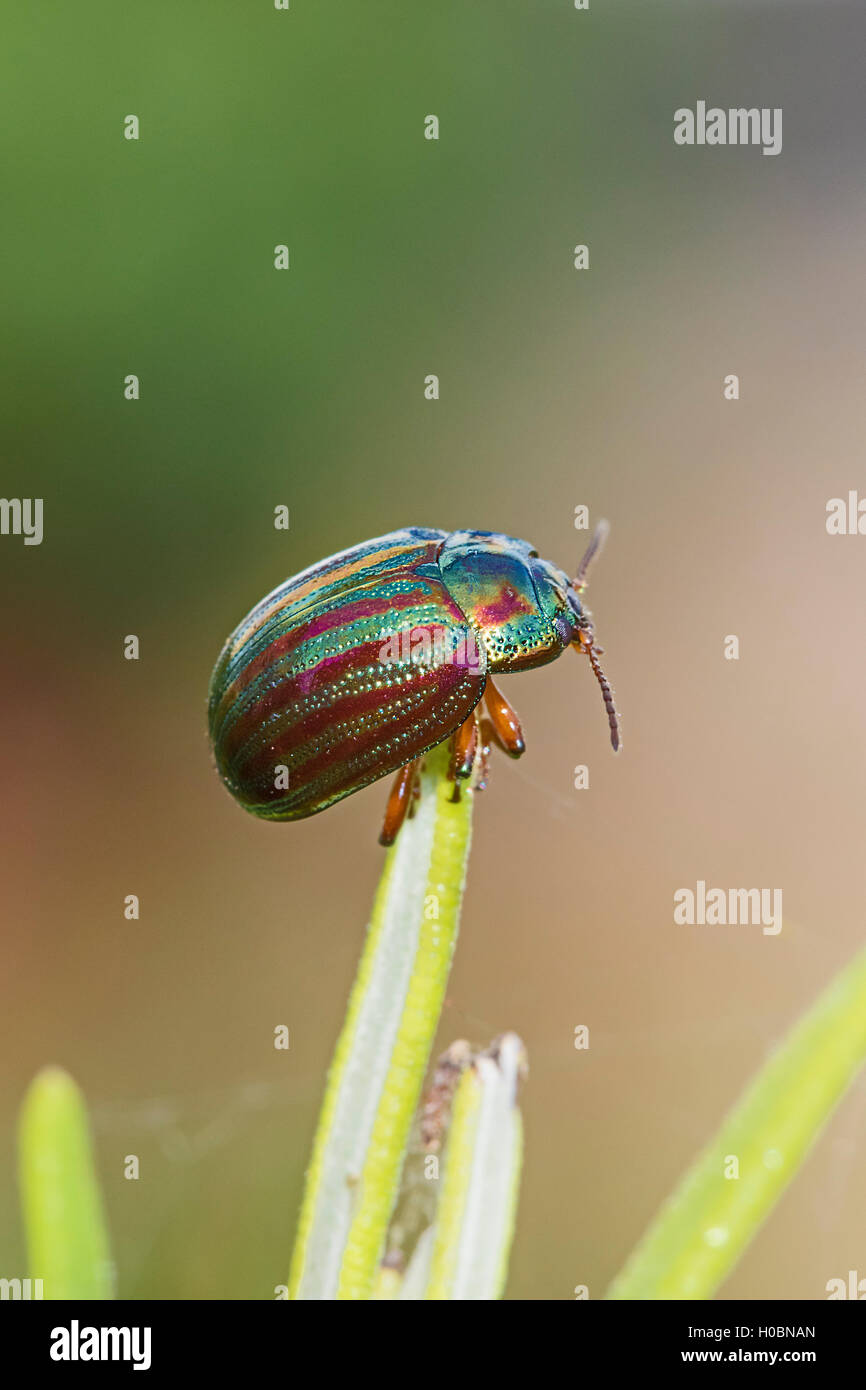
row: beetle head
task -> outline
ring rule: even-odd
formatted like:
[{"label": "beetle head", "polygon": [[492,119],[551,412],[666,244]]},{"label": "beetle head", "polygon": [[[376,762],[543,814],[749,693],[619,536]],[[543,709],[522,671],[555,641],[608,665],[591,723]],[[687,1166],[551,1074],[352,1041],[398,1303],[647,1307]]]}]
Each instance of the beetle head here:
[{"label": "beetle head", "polygon": [[530,669],[556,659],[569,645],[586,654],[603,693],[614,750],[620,747],[619,726],[611,689],[597,660],[602,650],[596,645],[591,615],[582,602],[589,569],[608,532],[607,522],[600,522],[572,581],[563,571],[542,558],[527,542],[499,533],[471,531],[453,532],[443,544],[438,557],[439,571],[452,598],[457,602],[485,650],[489,670],[492,674]]},{"label": "beetle head", "polygon": [[465,531],[452,533],[443,545],[438,558],[440,572],[451,597],[457,602],[486,650],[488,668],[492,673],[517,671],[539,666],[557,658],[574,638],[575,622],[568,598],[569,581],[566,575],[538,557],[538,553],[524,541],[500,533]]}]

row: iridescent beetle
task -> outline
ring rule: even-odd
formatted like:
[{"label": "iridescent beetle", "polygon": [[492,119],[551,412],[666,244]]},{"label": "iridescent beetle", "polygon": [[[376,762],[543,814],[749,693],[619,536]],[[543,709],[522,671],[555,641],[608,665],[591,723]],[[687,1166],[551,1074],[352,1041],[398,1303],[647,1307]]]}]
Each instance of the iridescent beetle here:
[{"label": "iridescent beetle", "polygon": [[[421,758],[432,747],[451,739],[451,772],[457,798],[461,781],[472,776],[483,786],[489,747],[494,743],[515,758],[525,749],[518,717],[493,682],[493,676],[546,665],[571,646],[587,656],[603,694],[614,751],[620,747],[619,723],[611,689],[601,669],[591,619],[581,601],[591,563],[607,534],[607,523],[600,523],[572,581],[523,540],[485,531],[400,530],[332,556],[284,582],[255,606],[226,642],[211,678],[208,722],[218,770],[230,792],[250,813],[281,822],[310,816],[392,772],[398,773],[386,810],[381,842],[390,845],[414,803]],[[483,697],[487,717],[478,712]]]}]

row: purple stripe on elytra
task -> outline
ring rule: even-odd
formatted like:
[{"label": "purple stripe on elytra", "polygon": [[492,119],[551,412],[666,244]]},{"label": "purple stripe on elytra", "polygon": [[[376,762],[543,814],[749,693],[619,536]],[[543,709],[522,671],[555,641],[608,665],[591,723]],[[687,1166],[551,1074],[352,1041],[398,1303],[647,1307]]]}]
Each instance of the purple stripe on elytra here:
[{"label": "purple stripe on elytra", "polygon": [[[272,780],[260,781],[247,802],[268,817],[276,819],[309,814],[322,809],[346,794],[346,788],[357,790],[380,777],[384,768],[394,770],[406,761],[443,741],[471,710],[483,691],[483,680],[473,682],[469,672],[463,672],[456,687],[443,700],[441,690],[431,689],[425,702],[428,717],[415,719],[410,726],[395,733],[393,726],[386,718],[364,730],[331,742],[327,747],[316,746],[317,734],[299,745],[291,744],[289,791],[279,793]],[[286,759],[286,753],[277,746],[271,757]],[[270,773],[272,765],[269,758],[259,770]],[[390,732],[387,740],[380,737],[383,726]],[[249,793],[255,789],[247,782]]]},{"label": "purple stripe on elytra", "polygon": [[[373,706],[393,689],[399,693],[418,685],[435,672],[436,667],[425,667],[412,662],[385,663],[380,657],[383,634],[379,633],[371,643],[353,641],[348,649],[324,658],[294,674],[287,673],[263,692],[259,688],[258,699],[248,701],[231,721],[225,723],[220,742],[233,766],[243,762],[246,756],[260,744],[271,740],[274,732],[301,725],[318,696],[326,718],[335,723],[345,717],[347,703],[367,693]],[[448,662],[455,674],[461,665]],[[470,629],[464,627],[463,632],[468,638]],[[369,691],[360,689],[369,683]]]},{"label": "purple stripe on elytra", "polygon": [[[359,586],[372,583],[393,570],[411,570],[418,565],[435,562],[444,533],[422,533],[417,537],[410,532],[401,532],[357,548],[349,561],[347,554],[337,555],[285,582],[258,604],[230,638],[224,651],[225,667],[222,674],[226,686],[234,681],[238,670],[269,644],[273,623],[301,621],[310,608],[339,605]],[[336,570],[339,574],[329,582],[326,575]]]},{"label": "purple stripe on elytra", "polygon": [[[428,599],[419,606],[416,585],[413,592],[369,595],[360,603],[337,605],[311,622],[276,636],[238,676],[232,687],[225,689],[219,705],[211,712],[215,736],[223,737],[271,687],[297,679],[296,673],[318,665],[329,657],[351,652],[368,642],[376,642],[378,650],[394,633],[406,628],[430,626],[442,620],[442,604]],[[323,645],[339,634],[338,650],[321,652]],[[250,674],[257,662],[259,670]],[[429,583],[422,586],[429,592]]]}]

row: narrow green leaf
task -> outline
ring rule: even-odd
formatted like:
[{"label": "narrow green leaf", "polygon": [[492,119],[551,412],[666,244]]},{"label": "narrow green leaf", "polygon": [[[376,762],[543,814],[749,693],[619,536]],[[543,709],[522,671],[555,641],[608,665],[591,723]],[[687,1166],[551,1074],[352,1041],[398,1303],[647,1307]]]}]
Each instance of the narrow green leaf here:
[{"label": "narrow green leaf", "polygon": [[501,1297],[507,1275],[507,1263],[512,1239],[522,1152],[522,1131],[516,1096],[518,1078],[524,1063],[524,1048],[514,1033],[505,1035],[463,1073],[455,1093],[445,1155],[442,1188],[437,1206],[430,1273],[424,1297],[429,1300],[494,1300]]},{"label": "narrow green leaf", "polygon": [[796,1025],[755,1078],[718,1133],[681,1182],[608,1291],[608,1298],[654,1300],[706,1299],[713,1295],[799,1168],[833,1110],[866,1058],[866,951],[854,959]]},{"label": "narrow green leaf", "polygon": [[113,1295],[113,1272],[99,1186],[94,1166],[85,1102],[73,1079],[62,1069],[50,1066],[37,1075],[25,1096],[20,1119],[19,1144],[20,1185],[31,1278],[42,1279],[44,1299],[110,1299]]}]

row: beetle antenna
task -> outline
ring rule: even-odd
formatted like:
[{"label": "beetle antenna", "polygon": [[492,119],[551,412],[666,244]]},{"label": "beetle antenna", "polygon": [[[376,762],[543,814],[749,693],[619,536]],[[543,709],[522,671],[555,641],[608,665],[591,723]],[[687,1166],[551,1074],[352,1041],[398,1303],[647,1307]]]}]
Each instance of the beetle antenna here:
[{"label": "beetle antenna", "polygon": [[609,723],[611,744],[615,752],[620,750],[621,744],[619,716],[615,706],[612,689],[600,666],[595,644],[583,647],[589,657],[592,668],[601,689]]},{"label": "beetle antenna", "polygon": [[597,524],[589,544],[579,564],[576,576],[573,582],[573,586],[579,593],[586,587],[588,573],[593,562],[602,549],[610,530],[609,523],[605,520],[600,520]]}]

